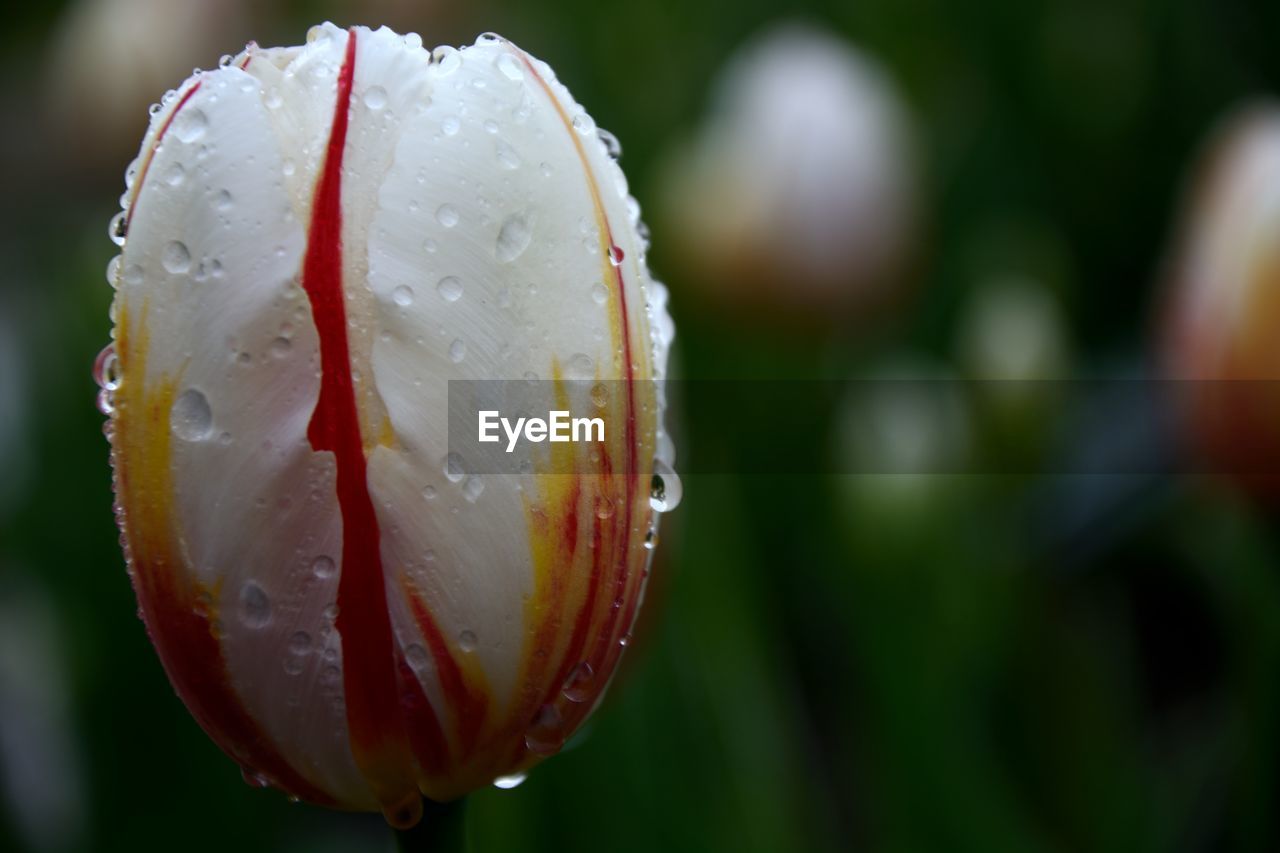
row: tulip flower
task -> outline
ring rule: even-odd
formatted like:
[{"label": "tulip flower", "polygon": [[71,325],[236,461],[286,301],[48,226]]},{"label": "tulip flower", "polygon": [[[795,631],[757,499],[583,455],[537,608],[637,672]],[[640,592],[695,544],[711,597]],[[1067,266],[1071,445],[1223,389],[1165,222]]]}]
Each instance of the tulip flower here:
[{"label": "tulip flower", "polygon": [[[394,826],[411,826],[421,813],[420,793],[439,802],[520,773],[560,748],[597,705],[625,647],[642,595],[661,501],[650,493],[669,472],[654,381],[662,378],[672,331],[662,286],[649,278],[636,206],[606,140],[546,64],[491,34],[463,49],[424,50],[418,36],[323,25],[300,48],[248,48],[213,71],[196,74],[163,100],[126,179],[128,205],[110,227],[123,252],[112,263],[114,341],[99,361],[123,543],[143,617],[167,674],[191,713],[250,780],[315,804],[383,812]],[[500,476],[473,472],[448,449],[447,381],[536,377],[559,384],[572,369],[626,389],[609,399],[617,428],[600,444],[574,446],[555,460],[583,476],[543,467]]]},{"label": "tulip flower", "polygon": [[752,41],[728,62],[721,75],[710,117],[686,144],[673,151],[664,174],[663,208],[676,258],[687,267],[689,280],[703,287],[709,297],[730,308],[749,303],[777,312],[826,318],[842,316],[840,310],[888,301],[899,281],[899,272],[914,243],[916,166],[906,106],[889,75],[876,60],[832,33],[806,25],[783,24]]},{"label": "tulip flower", "polygon": [[1179,240],[1170,265],[1170,296],[1164,321],[1165,371],[1173,379],[1193,381],[1180,383],[1189,430],[1196,445],[1218,470],[1234,475],[1237,483],[1273,504],[1280,498],[1280,473],[1277,469],[1280,397],[1275,390],[1280,374],[1280,340],[1275,331],[1280,321],[1280,107],[1266,103],[1236,113],[1215,135],[1193,184]]}]

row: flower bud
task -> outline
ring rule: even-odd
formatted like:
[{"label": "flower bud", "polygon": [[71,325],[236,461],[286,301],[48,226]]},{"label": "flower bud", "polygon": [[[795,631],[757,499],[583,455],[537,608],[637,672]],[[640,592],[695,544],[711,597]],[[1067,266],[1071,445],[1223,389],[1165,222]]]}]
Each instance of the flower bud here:
[{"label": "flower bud", "polygon": [[1169,271],[1171,290],[1164,321],[1165,371],[1178,381],[1191,438],[1216,470],[1233,475],[1236,483],[1273,503],[1280,497],[1280,442],[1280,386],[1280,338],[1275,331],[1280,322],[1280,109],[1269,103],[1236,113],[1214,137],[1194,182]]},{"label": "flower bud", "polygon": [[687,276],[719,304],[733,309],[755,304],[776,321],[777,311],[829,320],[845,309],[889,301],[915,237],[917,174],[907,110],[890,76],[880,64],[836,35],[806,25],[788,24],[773,28],[744,47],[724,68],[709,118],[688,143],[673,152],[663,178],[663,210],[677,260],[686,266]]},{"label": "flower bud", "polygon": [[[309,802],[384,813],[397,826],[417,822],[422,794],[441,801],[522,772],[558,748],[594,709],[622,653],[643,592],[656,517],[650,494],[662,414],[653,381],[662,377],[672,331],[662,286],[649,279],[635,201],[593,123],[545,64],[496,36],[482,36],[472,47],[426,51],[417,36],[323,25],[300,47],[246,50],[214,71],[195,74],[164,101],[127,176],[129,204],[110,229],[124,249],[108,270],[116,291],[114,343],[99,360],[122,537],[144,620],[170,679],[196,719],[256,785],[272,785]],[[610,402],[614,430],[600,443],[576,445],[517,474],[482,475],[448,449],[448,381],[537,377],[559,386],[569,365],[627,389]]]}]

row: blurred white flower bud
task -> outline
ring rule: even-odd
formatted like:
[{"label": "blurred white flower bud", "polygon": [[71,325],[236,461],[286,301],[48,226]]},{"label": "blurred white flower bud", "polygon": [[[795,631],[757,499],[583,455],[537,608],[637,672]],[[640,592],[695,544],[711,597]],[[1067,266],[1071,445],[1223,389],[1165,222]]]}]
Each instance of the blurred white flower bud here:
[{"label": "blurred white flower bud", "polygon": [[892,81],[878,63],[834,35],[808,26],[786,23],[748,44],[724,68],[710,117],[689,142],[673,153],[662,178],[666,235],[689,277],[737,305],[745,301],[807,313],[874,301],[891,289],[914,235],[916,168],[906,110]]}]

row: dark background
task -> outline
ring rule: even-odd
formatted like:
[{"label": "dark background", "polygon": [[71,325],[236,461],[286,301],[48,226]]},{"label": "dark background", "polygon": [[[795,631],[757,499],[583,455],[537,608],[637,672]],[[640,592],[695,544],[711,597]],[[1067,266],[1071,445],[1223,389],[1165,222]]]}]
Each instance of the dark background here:
[{"label": "dark background", "polygon": [[[120,94],[153,51],[64,47],[74,3],[14,3],[5,13],[0,60],[0,146],[4,147],[0,277],[0,850],[389,850],[381,817],[332,814],[250,788],[176,700],[138,620],[112,523],[109,467],[89,366],[108,336],[107,225],[146,122],[146,103],[247,40],[293,44],[323,18],[419,31],[427,44],[469,44],[480,31],[498,31],[549,63],[596,119],[624,142],[623,164],[653,232],[652,268],[671,287],[680,374],[694,378],[845,379],[901,362],[952,365],[973,295],[991,277],[1018,276],[1051,293],[1070,376],[1150,374],[1166,268],[1189,178],[1206,139],[1231,108],[1280,86],[1280,5],[1258,2],[856,0],[791,4],[719,1],[384,3],[215,3],[217,28],[192,20],[147,44],[195,42],[114,128],[95,107],[106,99],[86,83],[84,100],[56,109],[54,91],[69,62],[91,63],[86,79]],[[1002,475],[888,477],[751,473],[754,453],[795,453],[798,471],[848,470],[826,461],[849,451],[838,401],[816,399],[750,422],[689,405],[676,428],[681,456],[735,474],[686,476],[684,503],[667,519],[641,637],[607,703],[570,747],[513,791],[484,790],[471,798],[469,821],[477,850],[1280,850],[1280,543],[1266,510],[1215,477]],[[921,228],[897,287],[912,295],[873,317],[740,310],[709,294],[669,246],[671,225],[656,202],[670,145],[701,122],[716,74],[738,45],[775,21],[799,18],[842,36],[886,67],[901,92],[919,141]],[[1144,438],[1113,434],[1104,408],[1037,417],[966,415],[967,446],[1047,458]],[[951,421],[928,418],[945,445]]]}]

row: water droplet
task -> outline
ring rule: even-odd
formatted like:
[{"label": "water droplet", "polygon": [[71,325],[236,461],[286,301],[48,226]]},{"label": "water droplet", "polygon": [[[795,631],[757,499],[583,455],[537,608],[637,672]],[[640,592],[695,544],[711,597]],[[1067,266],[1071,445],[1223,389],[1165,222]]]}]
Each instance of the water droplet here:
[{"label": "water droplet", "polygon": [[108,230],[108,235],[112,242],[119,246],[123,246],[127,235],[127,215],[123,210],[114,215],[109,223]]},{"label": "water droplet", "polygon": [[438,249],[438,243],[432,238],[427,238],[424,240],[423,247],[424,251],[428,253],[435,253]]},{"label": "water droplet", "polygon": [[294,175],[296,171],[296,162],[291,158],[286,158],[282,163],[282,174],[287,177]]},{"label": "water droplet", "polygon": [[445,456],[443,470],[446,477],[450,482],[455,483],[460,482],[466,475],[463,458],[455,452],[450,452]]},{"label": "water droplet", "polygon": [[532,228],[528,219],[524,215],[515,214],[508,217],[502,224],[499,231],[495,247],[495,256],[500,263],[507,263],[513,261],[527,249],[532,239]]},{"label": "water droplet", "polygon": [[496,777],[493,782],[494,787],[505,790],[514,789],[523,783],[527,778],[527,774],[523,773],[517,773],[512,775]]},{"label": "water droplet", "polygon": [[608,298],[608,290],[602,282],[596,282],[592,287],[591,292],[594,303],[601,305],[605,304]]},{"label": "water droplet", "polygon": [[434,500],[437,495],[437,490],[433,485],[428,485],[422,490],[423,497],[427,500]]},{"label": "water droplet", "polygon": [[311,564],[311,569],[315,576],[322,579],[326,579],[332,577],[336,570],[336,565],[333,559],[326,555],[318,555],[313,560]]},{"label": "water droplet", "polygon": [[541,755],[550,755],[557,752],[563,747],[564,737],[562,729],[562,719],[559,711],[551,704],[541,706],[525,736],[525,743],[530,752]]},{"label": "water droplet", "polygon": [[524,77],[524,73],[519,60],[512,53],[502,53],[496,61],[497,68],[504,76],[513,81],[521,81]]},{"label": "water droplet", "polygon": [[106,270],[106,280],[114,289],[118,283],[121,261],[121,255],[115,255],[109,261]]},{"label": "water droplet", "polygon": [[466,345],[464,341],[460,339],[454,339],[450,345],[449,350],[449,358],[454,364],[462,362],[465,358],[466,352]]},{"label": "water droplet", "polygon": [[163,250],[161,259],[163,267],[172,274],[184,274],[190,269],[191,257],[187,246],[179,241],[170,241]]},{"label": "water droplet", "polygon": [[271,620],[271,606],[269,598],[265,592],[256,582],[248,581],[241,588],[239,600],[239,609],[241,621],[249,628],[258,629],[266,625]]},{"label": "water droplet", "polygon": [[501,166],[506,169],[511,170],[517,169],[521,164],[521,159],[519,155],[512,146],[502,141],[498,141],[495,146],[495,150],[497,158]]},{"label": "water droplet", "polygon": [[269,787],[270,783],[267,777],[248,767],[242,767],[241,770],[243,781],[252,788],[261,789]]},{"label": "water droplet", "polygon": [[393,299],[396,304],[402,307],[406,307],[412,304],[414,299],[414,292],[408,285],[399,285],[393,291]]},{"label": "water droplet", "polygon": [[442,120],[441,127],[443,133],[447,136],[452,136],[457,134],[460,129],[460,120],[455,116],[448,116]]},{"label": "water droplet", "polygon": [[383,87],[375,85],[370,87],[364,92],[363,99],[366,106],[371,110],[378,111],[384,108],[387,102],[387,92]]},{"label": "water droplet", "polygon": [[578,380],[585,380],[594,378],[594,364],[591,358],[584,353],[577,353],[570,357],[566,364],[565,373],[568,378]]},{"label": "water droplet", "polygon": [[430,664],[430,658],[425,648],[419,644],[415,643],[407,646],[404,651],[406,660],[411,667],[416,670],[421,670],[427,668]]},{"label": "water droplet", "polygon": [[569,674],[562,691],[565,698],[574,703],[584,702],[591,698],[594,681],[594,671],[590,663],[583,661],[576,666]]},{"label": "water droplet", "polygon": [[277,337],[272,342],[270,346],[270,351],[273,357],[280,358],[286,357],[290,353],[291,347],[291,342],[288,338],[282,337]]},{"label": "water droplet", "polygon": [[99,387],[108,391],[116,391],[120,385],[119,361],[115,351],[114,344],[109,344],[100,351],[96,358],[93,370],[95,380]]},{"label": "water droplet", "polygon": [[468,502],[475,503],[484,491],[484,481],[480,478],[476,476],[471,476],[466,479],[462,489],[464,496]]},{"label": "water droplet", "polygon": [[573,128],[582,134],[588,134],[594,132],[596,126],[594,121],[590,116],[585,113],[580,113],[573,118],[572,123]]},{"label": "water droplet", "polygon": [[622,151],[621,144],[614,134],[602,128],[597,128],[597,137],[604,143],[606,150],[610,157],[616,160],[621,157]]},{"label": "water droplet", "polygon": [[173,402],[170,413],[170,426],[175,436],[186,441],[200,441],[208,438],[213,427],[211,407],[203,393],[194,388],[187,388]]},{"label": "water droplet", "polygon": [[459,68],[461,63],[461,57],[458,50],[450,46],[441,46],[436,48],[433,54],[433,58],[437,64],[440,76],[446,76],[451,74]]},{"label": "water droplet", "polygon": [[656,529],[651,527],[646,532],[643,543],[643,547],[647,550],[653,550],[658,545],[658,535]]},{"label": "water droplet", "polygon": [[456,225],[459,220],[459,215],[457,209],[451,204],[446,203],[441,205],[436,212],[436,219],[444,227],[450,228]]},{"label": "water droplet", "polygon": [[458,636],[458,646],[461,651],[465,653],[470,653],[475,651],[478,645],[478,639],[475,633],[469,630],[462,630]]},{"label": "water droplet", "polygon": [[307,655],[311,649],[311,636],[305,631],[296,631],[290,638],[288,646],[290,653],[300,656]]},{"label": "water droplet", "polygon": [[138,264],[129,264],[124,267],[121,279],[125,284],[132,285],[136,285],[141,284],[144,278],[144,271]]},{"label": "water droplet", "polygon": [[218,192],[214,198],[214,205],[215,209],[225,212],[231,208],[233,204],[233,198],[230,192],[224,189]]},{"label": "water droplet", "polygon": [[178,139],[185,143],[194,142],[206,133],[208,121],[205,113],[198,108],[187,106],[179,112],[173,120],[171,130]]},{"label": "water droplet", "polygon": [[625,255],[623,249],[615,244],[610,246],[609,253],[609,261],[614,266],[620,265],[624,259]]},{"label": "water droplet", "polygon": [[606,496],[600,496],[596,498],[595,507],[596,514],[599,519],[605,520],[611,517],[614,513],[614,504],[613,500]]},{"label": "water droplet", "polygon": [[462,295],[463,290],[461,281],[456,276],[447,276],[438,281],[437,290],[440,296],[447,302],[456,302]]},{"label": "water droplet", "polygon": [[164,175],[164,182],[170,186],[177,186],[181,184],[185,177],[185,170],[181,163],[174,162],[166,171]]},{"label": "water droplet", "polygon": [[682,495],[682,486],[679,477],[667,463],[660,459],[654,459],[654,471],[651,479],[650,502],[651,507],[657,512],[667,512],[673,510],[680,502]]}]

